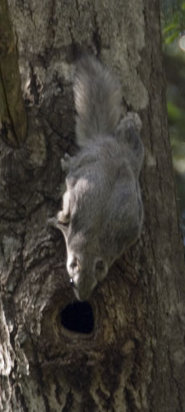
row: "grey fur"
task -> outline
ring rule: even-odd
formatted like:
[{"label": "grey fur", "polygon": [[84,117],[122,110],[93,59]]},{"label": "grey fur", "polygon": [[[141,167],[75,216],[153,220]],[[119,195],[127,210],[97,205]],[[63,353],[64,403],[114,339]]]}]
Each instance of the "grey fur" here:
[{"label": "grey fur", "polygon": [[76,297],[81,300],[88,299],[91,293],[98,282],[105,278],[111,265],[130,245],[134,243],[140,234],[143,220],[143,209],[139,184],[138,180],[143,161],[144,152],[142,143],[139,134],[141,127],[141,122],[138,115],[134,113],[129,113],[121,120],[121,89],[117,80],[102,66],[98,60],[91,56],[87,56],[80,61],[77,67],[77,72],[74,84],[75,107],[77,112],[76,125],[77,139],[80,149],[76,157],[65,156],[62,160],[62,168],[67,171],[66,184],[66,191],[63,197],[63,208],[58,214],[55,222],[64,235],[67,249],[67,269],[71,280],[73,284]]}]

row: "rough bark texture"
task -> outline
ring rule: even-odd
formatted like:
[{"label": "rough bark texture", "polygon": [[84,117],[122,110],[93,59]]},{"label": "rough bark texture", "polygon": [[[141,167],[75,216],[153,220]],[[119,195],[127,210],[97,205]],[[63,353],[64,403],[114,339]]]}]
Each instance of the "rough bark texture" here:
[{"label": "rough bark texture", "polygon": [[[28,136],[25,144],[15,150],[1,139],[0,162],[1,183],[0,190],[0,262],[1,284],[0,329],[0,360],[1,382],[0,411],[59,411],[176,412],[185,411],[185,322],[184,301],[185,297],[183,250],[178,228],[171,155],[167,131],[164,84],[160,44],[159,1],[137,0],[117,1],[73,0],[48,0],[38,1],[8,0],[18,41],[23,89],[29,119]],[[47,220],[58,211],[64,179],[60,166],[60,158],[64,152],[75,153],[74,128],[74,107],[72,93],[72,79],[75,58],[87,50],[91,50],[116,71],[122,82],[125,109],[138,111],[143,119],[143,137],[146,153],[142,179],[143,195],[145,203],[145,223],[141,239],[111,270],[109,275],[94,293],[90,301],[94,317],[94,327],[91,333],[79,333],[71,332],[61,324],[61,311],[75,299],[65,270],[65,247],[61,234],[47,226]]]},{"label": "rough bark texture", "polygon": [[11,21],[8,7],[7,0],[1,0],[0,11],[0,88],[0,129],[1,137],[8,142],[16,146],[20,143],[23,142],[26,136],[27,122],[26,114],[21,89],[21,82],[18,64],[18,57],[16,39],[14,35]]}]

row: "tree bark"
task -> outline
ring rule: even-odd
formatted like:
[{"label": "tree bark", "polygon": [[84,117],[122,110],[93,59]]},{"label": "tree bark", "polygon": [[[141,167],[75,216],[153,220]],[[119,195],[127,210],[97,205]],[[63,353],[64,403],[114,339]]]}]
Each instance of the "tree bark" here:
[{"label": "tree bark", "polygon": [[18,59],[16,43],[8,8],[7,0],[1,0],[0,17],[0,37],[1,41],[0,46],[0,129],[1,137],[9,143],[15,146],[19,145],[19,143],[23,142],[26,136],[27,123],[27,119],[24,105],[21,90],[21,82],[18,65]]},{"label": "tree bark", "polygon": [[[184,306],[185,296],[183,247],[179,232],[170,146],[168,137],[165,98],[165,86],[162,63],[159,10],[159,2],[143,0],[111,1],[98,2],[94,0],[25,2],[21,0],[9,0],[12,19],[18,40],[19,58],[23,92],[28,114],[28,132],[26,142],[15,150],[1,138],[0,163],[1,182],[0,191],[0,269],[1,277],[0,338],[0,360],[1,382],[0,410],[9,412],[22,411],[77,411],[164,412],[185,411],[185,345],[185,313]],[[72,91],[72,82],[75,59],[87,50],[95,53],[106,64],[114,69],[121,81],[123,92],[124,110],[133,110],[141,115],[143,123],[142,137],[145,147],[145,162],[142,174],[142,185],[145,208],[145,221],[141,239],[113,266],[104,282],[96,289],[88,303],[80,305],[76,303],[65,268],[65,251],[64,240],[59,232],[48,227],[47,222],[59,209],[64,178],[60,166],[60,159],[65,152],[72,154],[76,151],[74,132],[74,107]],[[87,323],[80,320],[87,316]],[[80,318],[76,318],[77,310]]]}]

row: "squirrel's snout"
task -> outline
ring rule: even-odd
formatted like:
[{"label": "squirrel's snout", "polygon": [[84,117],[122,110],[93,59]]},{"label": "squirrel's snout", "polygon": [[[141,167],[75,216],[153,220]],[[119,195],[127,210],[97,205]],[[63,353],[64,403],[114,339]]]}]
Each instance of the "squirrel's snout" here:
[{"label": "squirrel's snout", "polygon": [[70,279],[70,283],[74,290],[75,296],[76,294],[77,299],[82,300],[87,300],[95,287],[98,281],[103,280],[107,273],[108,269],[106,262],[102,258],[94,257],[93,260],[83,256],[81,258],[75,254],[69,253],[67,261],[67,269]]},{"label": "squirrel's snout", "polygon": [[72,257],[68,258],[67,267],[69,274],[71,273],[75,273],[74,274],[80,271],[80,261],[78,257],[76,256],[70,256]]},{"label": "squirrel's snout", "polygon": [[70,255],[67,260],[67,270],[70,277],[70,283],[73,288],[76,288],[79,283],[80,277],[81,267],[79,259],[78,260],[77,256]]}]

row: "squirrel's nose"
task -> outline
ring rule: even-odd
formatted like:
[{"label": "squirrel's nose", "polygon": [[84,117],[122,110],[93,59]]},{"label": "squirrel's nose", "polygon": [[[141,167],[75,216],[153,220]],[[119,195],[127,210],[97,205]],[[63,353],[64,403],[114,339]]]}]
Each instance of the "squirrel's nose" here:
[{"label": "squirrel's nose", "polygon": [[73,278],[70,278],[70,283],[72,287],[75,287],[75,284]]}]

